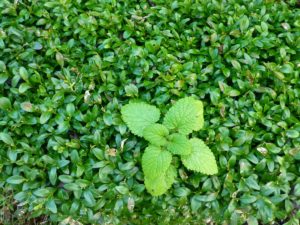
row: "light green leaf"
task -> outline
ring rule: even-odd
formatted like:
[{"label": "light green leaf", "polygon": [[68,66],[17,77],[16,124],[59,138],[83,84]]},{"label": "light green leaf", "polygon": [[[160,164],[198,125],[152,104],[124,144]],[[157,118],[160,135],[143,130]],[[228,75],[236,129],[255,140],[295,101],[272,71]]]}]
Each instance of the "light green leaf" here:
[{"label": "light green leaf", "polygon": [[167,144],[167,140],[166,138],[169,134],[169,132],[167,128],[163,125],[159,124],[151,124],[145,128],[143,133],[143,137],[152,144],[155,145],[159,146],[163,146]]},{"label": "light green leaf", "polygon": [[167,147],[167,148],[171,153],[181,155],[188,155],[190,154],[192,150],[192,146],[187,137],[181,134],[176,133],[171,135],[170,134],[169,141]]},{"label": "light green leaf", "polygon": [[7,144],[12,146],[13,144],[14,146],[14,142],[10,135],[7,133],[1,132],[0,135],[0,140]]},{"label": "light green leaf", "polygon": [[147,190],[152,196],[158,196],[163,194],[167,191],[167,187],[166,182],[163,175],[160,176],[156,177],[152,179],[151,178],[145,177],[144,183]]},{"label": "light green leaf", "polygon": [[145,103],[130,103],[122,107],[121,111],[122,117],[125,122],[131,131],[133,133],[141,137],[143,134],[144,129],[151,124],[153,124],[159,120],[160,114],[159,110],[154,106],[149,105]]},{"label": "light green leaf", "polygon": [[215,174],[219,171],[218,170],[215,158],[213,154],[209,148],[202,140],[195,138],[194,138],[190,140],[190,141],[192,145],[192,152],[190,155],[182,156],[181,158],[183,163],[186,168],[209,175]]},{"label": "light green leaf", "polygon": [[5,97],[0,97],[0,109],[5,110],[7,110],[11,108],[11,103],[9,99]]},{"label": "light green leaf", "polygon": [[166,172],[165,176],[165,180],[167,185],[168,190],[171,187],[174,182],[177,175],[177,173],[176,168],[172,165],[171,164]]},{"label": "light green leaf", "polygon": [[142,157],[142,165],[143,171],[145,175],[146,176],[151,179],[162,175],[166,172],[169,167],[171,163],[172,157],[171,153],[167,151],[161,150],[161,148],[154,146],[150,146],[146,148],[145,152]]},{"label": "light green leaf", "polygon": [[202,102],[191,97],[187,97],[177,101],[170,109],[167,113],[164,119],[163,123],[167,128],[171,130],[175,130],[182,134],[186,135],[194,131],[200,130],[203,126],[204,122],[203,113],[203,106]]},{"label": "light green leaf", "polygon": [[145,186],[148,192],[153,196],[158,196],[163,194],[171,187],[174,182],[176,175],[176,170],[174,166],[170,165],[165,174],[153,178],[145,177]]}]

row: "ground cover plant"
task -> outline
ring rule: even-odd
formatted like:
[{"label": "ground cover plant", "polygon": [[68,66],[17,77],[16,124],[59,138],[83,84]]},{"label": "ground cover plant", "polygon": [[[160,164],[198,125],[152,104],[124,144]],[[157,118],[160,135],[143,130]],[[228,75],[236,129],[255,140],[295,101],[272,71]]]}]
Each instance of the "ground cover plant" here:
[{"label": "ground cover plant", "polygon": [[[51,223],[74,224],[79,222],[83,224],[288,224],[299,224],[300,212],[300,87],[299,70],[300,28],[299,5],[296,1],[229,0],[225,1],[205,0],[156,0],[126,1],[104,0],[21,0],[17,1],[1,0],[0,5],[0,224]],[[159,196],[152,196],[145,188],[145,175],[142,168],[142,156],[148,144],[146,140],[131,133],[121,114],[122,108],[131,102],[138,101],[157,107],[164,116],[172,106],[186,96],[202,101],[204,112],[204,122],[201,130],[193,132],[188,138],[200,138],[214,153],[219,173],[209,176],[189,170],[178,160],[177,175],[171,188]]]},{"label": "ground cover plant", "polygon": [[201,140],[197,138],[188,139],[187,135],[202,128],[204,123],[203,114],[203,106],[202,102],[191,97],[187,97],[181,99],[172,106],[166,114],[163,120],[163,124],[157,123],[160,118],[160,111],[154,106],[141,102],[134,102],[124,106],[121,111],[123,119],[133,133],[144,138],[149,141],[149,145],[145,150],[142,157],[142,166],[144,174],[145,188],[154,196],[158,196],[164,194],[173,184],[177,176],[176,168],[178,165],[172,156],[179,155],[184,166],[190,170],[203,173],[209,175],[217,174],[217,165],[213,154],[207,145]]}]

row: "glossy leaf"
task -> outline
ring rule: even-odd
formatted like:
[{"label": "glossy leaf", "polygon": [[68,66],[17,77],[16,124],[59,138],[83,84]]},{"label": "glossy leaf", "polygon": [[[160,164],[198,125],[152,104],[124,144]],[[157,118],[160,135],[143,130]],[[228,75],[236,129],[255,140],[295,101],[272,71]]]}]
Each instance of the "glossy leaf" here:
[{"label": "glossy leaf", "polygon": [[5,97],[0,97],[0,109],[5,110],[7,110],[11,108],[11,103],[9,99]]}]

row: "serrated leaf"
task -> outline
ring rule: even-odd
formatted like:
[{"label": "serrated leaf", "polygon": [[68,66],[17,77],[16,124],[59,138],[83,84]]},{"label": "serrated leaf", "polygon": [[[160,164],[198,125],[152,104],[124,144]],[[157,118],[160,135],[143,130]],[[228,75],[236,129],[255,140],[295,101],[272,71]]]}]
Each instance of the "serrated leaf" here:
[{"label": "serrated leaf", "polygon": [[153,196],[158,196],[164,194],[167,190],[166,181],[165,183],[164,177],[163,175],[152,179],[147,177],[146,176],[144,181],[147,191]]},{"label": "serrated leaf", "polygon": [[161,150],[161,148],[154,146],[150,146],[146,148],[145,152],[142,157],[142,165],[143,171],[145,175],[146,176],[151,179],[162,175],[166,172],[170,165],[171,164],[172,156],[170,152],[163,150]]},{"label": "serrated leaf", "polygon": [[145,186],[147,190],[150,194],[154,196],[158,196],[163,194],[171,187],[174,182],[176,175],[176,170],[174,166],[170,165],[165,174],[160,176],[155,177],[153,178],[145,177]]},{"label": "serrated leaf", "polygon": [[122,107],[121,111],[122,117],[125,122],[133,134],[142,137],[144,129],[148,126],[155,123],[159,120],[160,114],[159,110],[154,106],[149,105],[145,103],[130,103]]},{"label": "serrated leaf", "polygon": [[170,165],[166,172],[165,177],[165,179],[168,189],[171,187],[174,182],[177,175],[177,173],[176,168],[172,165]]},{"label": "serrated leaf", "polygon": [[192,150],[191,154],[185,156],[181,156],[182,161],[185,167],[189,169],[189,170],[193,170],[199,172],[209,175],[215,174],[219,171],[218,170],[215,158],[213,154],[209,148],[202,140],[195,138],[194,138],[190,140],[190,141],[192,145]]},{"label": "serrated leaf", "polygon": [[169,134],[169,132],[167,128],[163,125],[159,124],[151,124],[145,128],[143,133],[143,137],[152,144],[155,145],[159,146],[163,146],[167,144],[167,140],[166,138]]},{"label": "serrated leaf", "polygon": [[170,109],[167,113],[164,119],[163,123],[169,130],[173,130],[177,131],[182,134],[186,135],[194,131],[200,130],[203,126],[204,122],[203,113],[203,106],[202,102],[191,97],[187,97],[177,101]]},{"label": "serrated leaf", "polygon": [[190,142],[187,138],[187,137],[181,134],[176,133],[171,135],[170,134],[168,145],[167,143],[167,148],[171,153],[181,155],[188,155],[190,154],[192,150],[192,146]]}]

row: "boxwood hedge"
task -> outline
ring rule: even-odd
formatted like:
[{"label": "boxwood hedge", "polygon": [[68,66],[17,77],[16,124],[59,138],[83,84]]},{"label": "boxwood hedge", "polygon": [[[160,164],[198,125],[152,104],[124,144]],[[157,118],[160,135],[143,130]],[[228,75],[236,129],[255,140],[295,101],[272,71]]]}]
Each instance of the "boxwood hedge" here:
[{"label": "boxwood hedge", "polygon": [[[296,0],[286,1],[264,0],[147,0],[133,1],[99,0],[0,0],[0,203],[3,215],[4,207],[8,206],[20,214],[27,213],[32,217],[46,216],[53,223],[73,224],[77,221],[86,224],[279,224],[299,224],[300,212],[300,80],[299,76],[300,58],[300,11]],[[219,171],[218,175],[210,176],[191,173],[180,165],[178,174],[179,178],[165,196],[153,197],[145,191],[141,166],[141,155],[146,145],[145,141],[132,135],[121,118],[120,109],[132,99],[139,99],[157,106],[164,114],[174,101],[186,96],[193,96],[203,101],[205,122],[204,129],[191,135],[203,139],[216,155]]]}]

